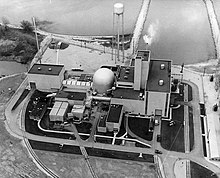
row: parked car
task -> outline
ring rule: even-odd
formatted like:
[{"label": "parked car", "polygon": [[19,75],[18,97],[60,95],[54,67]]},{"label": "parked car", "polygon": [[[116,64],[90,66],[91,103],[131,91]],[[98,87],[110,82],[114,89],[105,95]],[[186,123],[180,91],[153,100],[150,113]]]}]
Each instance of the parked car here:
[{"label": "parked car", "polygon": [[162,138],[161,135],[157,135],[157,142],[161,142]]},{"label": "parked car", "polygon": [[175,126],[175,121],[170,121],[168,125],[169,127],[174,126]]}]

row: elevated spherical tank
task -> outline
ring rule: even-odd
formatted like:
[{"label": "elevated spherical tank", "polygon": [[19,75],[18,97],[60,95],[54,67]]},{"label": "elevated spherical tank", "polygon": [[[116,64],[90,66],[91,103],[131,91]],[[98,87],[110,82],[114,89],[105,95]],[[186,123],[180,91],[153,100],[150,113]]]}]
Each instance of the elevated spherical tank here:
[{"label": "elevated spherical tank", "polygon": [[98,69],[94,74],[93,79],[93,88],[96,92],[100,93],[104,93],[108,91],[107,90],[111,89],[113,85],[115,77],[114,78],[114,74],[110,69],[106,68],[102,68]]},{"label": "elevated spherical tank", "polygon": [[114,13],[118,15],[119,15],[123,14],[124,10],[124,5],[121,3],[117,3],[115,4],[114,5]]}]

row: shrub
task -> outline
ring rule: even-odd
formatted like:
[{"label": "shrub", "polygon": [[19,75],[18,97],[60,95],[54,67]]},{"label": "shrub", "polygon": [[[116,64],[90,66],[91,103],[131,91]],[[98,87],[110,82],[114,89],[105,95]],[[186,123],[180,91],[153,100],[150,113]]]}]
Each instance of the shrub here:
[{"label": "shrub", "polygon": [[29,53],[25,53],[21,59],[21,63],[23,64],[27,64],[27,62],[32,60],[33,56],[33,55]]},{"label": "shrub", "polygon": [[22,27],[24,32],[29,33],[33,32],[34,29],[32,25],[29,21],[24,20],[22,21],[20,26]]},{"label": "shrub", "polygon": [[2,21],[4,28],[5,32],[6,31],[9,29],[8,26],[9,22],[10,23],[8,19],[6,17],[2,17]]}]

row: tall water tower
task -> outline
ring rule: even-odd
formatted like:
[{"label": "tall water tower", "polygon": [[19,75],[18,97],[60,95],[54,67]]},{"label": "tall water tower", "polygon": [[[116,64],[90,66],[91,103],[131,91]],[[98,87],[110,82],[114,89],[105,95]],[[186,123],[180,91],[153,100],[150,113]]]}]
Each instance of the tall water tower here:
[{"label": "tall water tower", "polygon": [[[121,30],[122,40],[121,39],[122,47],[122,54],[123,52],[122,62],[124,62],[124,5],[121,3],[118,3],[114,4],[113,21],[113,33],[116,34],[117,44],[117,58],[119,62],[120,60],[119,54],[120,44],[120,32]],[[117,35],[115,32],[115,20],[116,18],[116,23]]]}]

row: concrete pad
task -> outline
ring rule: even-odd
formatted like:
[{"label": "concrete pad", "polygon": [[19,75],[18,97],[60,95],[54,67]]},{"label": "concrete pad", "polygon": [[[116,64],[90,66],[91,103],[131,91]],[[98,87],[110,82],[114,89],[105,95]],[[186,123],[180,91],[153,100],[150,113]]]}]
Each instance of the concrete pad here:
[{"label": "concrete pad", "polygon": [[174,173],[176,177],[177,178],[181,178],[186,177],[186,164],[187,160],[180,160],[176,161],[176,162],[174,166]]},{"label": "concrete pad", "polygon": [[[96,51],[89,49],[77,46],[71,45],[69,45],[69,47],[63,50],[58,50],[58,54],[59,64],[64,64],[66,70],[70,70],[73,68],[81,68],[87,73],[94,73],[100,66],[105,65],[115,65],[115,60],[112,60],[112,56],[111,54],[103,53],[99,51]],[[53,63],[55,64],[57,60],[57,50],[51,49],[48,48],[42,57],[42,63]],[[120,61],[116,61],[116,64],[120,65],[123,63]]]}]

